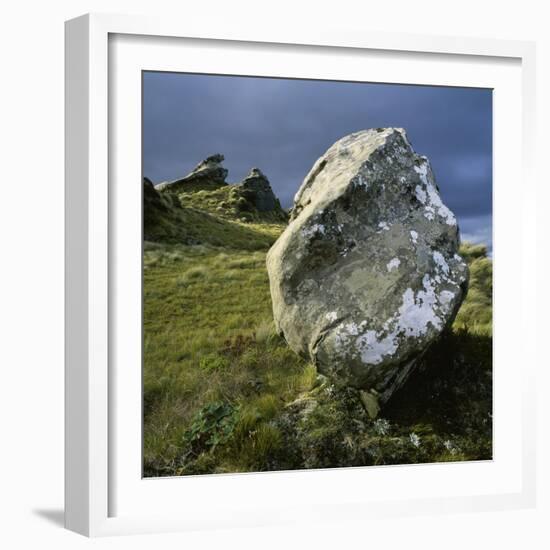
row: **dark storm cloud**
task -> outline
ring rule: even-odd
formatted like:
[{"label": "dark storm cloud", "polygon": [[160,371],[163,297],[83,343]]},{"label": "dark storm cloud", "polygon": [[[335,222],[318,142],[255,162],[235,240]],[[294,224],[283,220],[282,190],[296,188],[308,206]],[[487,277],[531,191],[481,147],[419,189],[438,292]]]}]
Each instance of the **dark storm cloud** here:
[{"label": "dark storm cloud", "polygon": [[294,195],[312,164],[336,140],[352,132],[366,128],[394,126],[405,128],[416,151],[430,159],[444,200],[456,214],[464,235],[490,245],[492,201],[492,96],[490,90],[458,88],[212,76],[163,73],[144,73],[144,173],[156,183],[186,175],[201,160],[214,153],[224,153],[231,183],[240,181],[253,165],[262,168],[284,206],[290,206]]}]

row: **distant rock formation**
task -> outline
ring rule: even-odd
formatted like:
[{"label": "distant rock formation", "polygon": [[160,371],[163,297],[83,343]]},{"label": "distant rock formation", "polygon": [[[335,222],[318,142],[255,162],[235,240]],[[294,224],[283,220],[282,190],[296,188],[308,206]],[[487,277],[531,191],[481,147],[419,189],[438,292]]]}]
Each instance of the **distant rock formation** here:
[{"label": "distant rock formation", "polygon": [[178,192],[195,191],[201,189],[211,189],[227,185],[225,180],[228,174],[228,170],[221,165],[224,160],[223,154],[215,154],[208,157],[197,165],[186,177],[175,180],[161,183],[156,186],[156,190],[163,191]]},{"label": "distant rock formation", "polygon": [[280,207],[280,203],[273,193],[270,183],[266,176],[257,168],[252,168],[247,176],[237,186],[243,189],[242,195],[251,202],[258,211],[263,212],[272,211]]},{"label": "distant rock formation", "polygon": [[458,254],[459,234],[455,215],[442,203],[428,159],[414,153],[403,129],[380,128],[353,133],[336,142],[313,166],[296,195],[290,224],[269,251],[267,259],[275,323],[292,349],[315,363],[319,371],[338,385],[357,388],[368,413],[375,417],[379,409],[404,382],[421,356],[453,320],[467,291],[468,267]]},{"label": "distant rock formation", "polygon": [[[222,154],[215,154],[202,161],[185,177],[156,185],[153,190],[163,197],[177,198],[180,205],[207,210],[219,216],[236,219],[246,222],[259,221],[269,221],[277,223],[288,220],[288,213],[282,209],[279,201],[273,192],[269,181],[259,168],[252,168],[249,173],[241,182],[229,185],[226,181],[228,171],[222,164],[225,159]],[[207,194],[194,197],[193,193],[206,190]],[[151,188],[147,188],[147,192],[152,200]]]}]

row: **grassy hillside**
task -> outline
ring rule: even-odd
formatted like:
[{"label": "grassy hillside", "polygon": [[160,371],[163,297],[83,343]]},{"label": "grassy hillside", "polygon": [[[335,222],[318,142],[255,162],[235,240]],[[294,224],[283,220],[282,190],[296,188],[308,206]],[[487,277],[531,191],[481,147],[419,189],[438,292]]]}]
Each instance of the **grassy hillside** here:
[{"label": "grassy hillside", "polygon": [[[158,476],[340,466],[480,459],[491,458],[492,364],[491,311],[492,264],[483,248],[465,245],[462,250],[472,269],[470,292],[451,330],[429,352],[404,388],[394,397],[379,419],[369,420],[353,394],[338,394],[308,363],[296,356],[274,332],[265,254],[285,225],[273,219],[261,219],[256,212],[242,218],[228,188],[192,193],[170,210],[182,219],[162,235],[153,232],[154,242],[146,242],[144,256],[144,475]],[[158,229],[165,221],[149,225]]]},{"label": "grassy hillside", "polygon": [[271,307],[265,261],[266,245],[262,251],[255,249],[264,233],[259,231],[257,239],[243,244],[243,248],[215,247],[210,245],[180,246],[150,244],[146,246],[144,264],[144,409],[145,433],[144,454],[146,475],[168,475],[208,471],[241,471],[266,468],[265,458],[274,446],[280,444],[280,434],[268,424],[286,403],[311,387],[315,380],[315,370],[301,360],[273,333]]},{"label": "grassy hillside", "polygon": [[[188,245],[201,244],[247,250],[262,250],[271,246],[280,232],[281,219],[271,212],[262,214],[252,211],[250,218],[242,219],[235,211],[232,216],[228,210],[224,216],[215,214],[208,201],[203,203],[204,195],[209,196],[209,192],[204,190],[191,194],[183,194],[182,199],[171,193],[158,193],[149,180],[144,179],[144,242],[156,242],[166,244],[184,243]],[[230,193],[230,186],[226,186],[227,193]]]},{"label": "grassy hillside", "polygon": [[246,190],[236,185],[227,185],[212,189],[201,189],[193,191],[182,192],[177,195],[181,203],[210,213],[223,219],[237,220],[241,222],[264,222],[281,223],[286,221],[287,216],[278,203],[276,210],[264,212],[259,212],[255,209],[248,196]]}]

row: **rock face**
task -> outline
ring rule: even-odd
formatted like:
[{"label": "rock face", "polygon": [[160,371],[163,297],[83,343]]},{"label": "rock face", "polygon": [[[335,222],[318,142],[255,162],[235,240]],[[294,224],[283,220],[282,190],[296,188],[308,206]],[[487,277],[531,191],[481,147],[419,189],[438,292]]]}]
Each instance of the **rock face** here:
[{"label": "rock face", "polygon": [[146,230],[152,219],[167,213],[172,209],[176,208],[180,208],[179,200],[173,195],[162,195],[158,193],[150,179],[144,176],[143,181],[143,195],[144,217],[144,225]]},{"label": "rock face", "polygon": [[295,197],[290,224],[268,253],[267,261],[275,323],[292,349],[315,363],[319,371],[340,386],[350,386],[359,389],[366,408],[372,416],[404,382],[419,358],[453,320],[467,291],[468,267],[458,254],[459,234],[455,215],[442,203],[428,159],[414,153],[403,129],[388,128],[362,131],[345,137],[337,142],[314,164]]},{"label": "rock face", "polygon": [[221,165],[224,160],[224,156],[220,154],[216,154],[208,157],[197,165],[188,175],[183,178],[168,182],[164,182],[156,186],[156,190],[179,192],[190,190],[191,191],[197,190],[197,187],[207,189],[227,185],[225,180],[228,174],[228,170]]},{"label": "rock face", "polygon": [[252,168],[250,172],[246,177],[239,185],[243,189],[243,193],[248,200],[253,203],[256,209],[260,212],[265,212],[274,210],[281,207],[273,192],[268,179],[258,168]]},{"label": "rock face", "polygon": [[143,177],[143,235],[145,241],[151,241],[166,240],[172,242],[191,242],[182,238],[185,234],[184,212],[176,195],[169,193],[158,193],[152,182],[147,177]]}]

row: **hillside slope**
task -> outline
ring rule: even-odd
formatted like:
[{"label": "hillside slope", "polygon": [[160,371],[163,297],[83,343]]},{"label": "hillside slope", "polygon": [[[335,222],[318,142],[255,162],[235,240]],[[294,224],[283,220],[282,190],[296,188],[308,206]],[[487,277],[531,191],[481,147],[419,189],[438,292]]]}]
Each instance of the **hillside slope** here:
[{"label": "hillside slope", "polygon": [[489,459],[492,455],[492,349],[491,322],[492,264],[483,247],[464,245],[462,251],[471,268],[470,291],[452,328],[425,356],[420,366],[376,420],[370,420],[354,394],[339,393],[305,361],[293,353],[273,329],[269,284],[264,255],[286,225],[277,212],[259,211],[249,197],[251,218],[243,220],[229,184],[173,192],[148,188],[145,202],[144,293],[144,469],[146,477],[211,473]]}]

